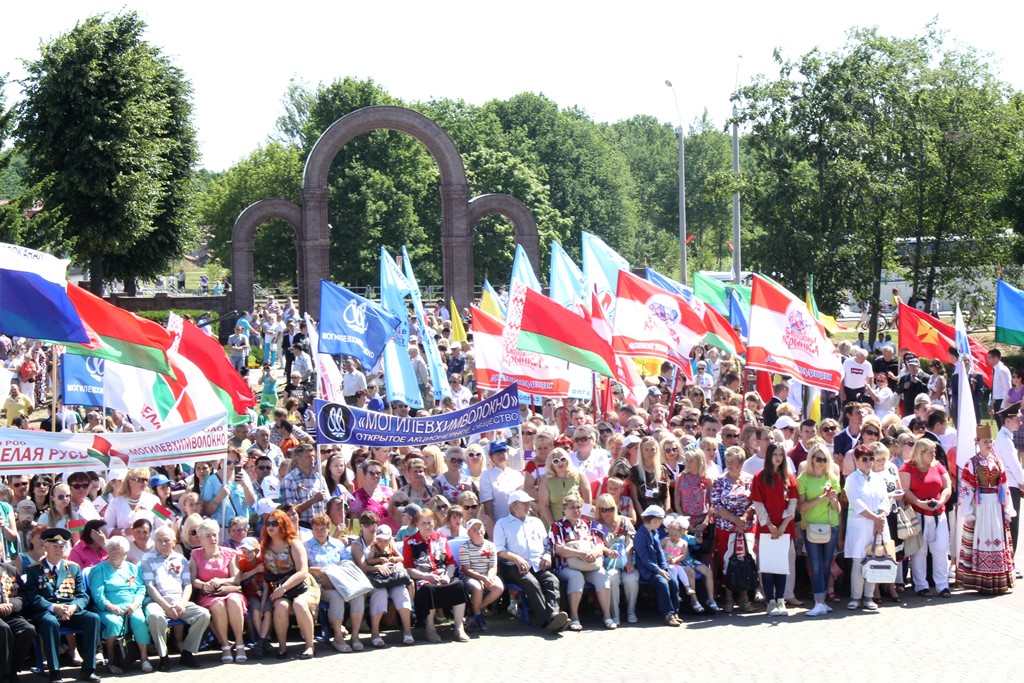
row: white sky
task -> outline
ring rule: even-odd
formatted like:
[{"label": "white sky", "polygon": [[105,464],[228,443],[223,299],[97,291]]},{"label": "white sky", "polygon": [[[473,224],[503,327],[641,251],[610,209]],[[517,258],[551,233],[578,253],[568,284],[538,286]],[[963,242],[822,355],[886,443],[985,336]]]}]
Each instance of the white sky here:
[{"label": "white sky", "polygon": [[[674,2],[588,3],[565,0],[522,0],[516,3],[456,2],[261,2],[123,2],[95,0],[8,3],[3,12],[4,36],[0,44],[0,72],[23,78],[20,60],[37,58],[39,42],[57,36],[90,14],[135,8],[150,27],[146,38],[163,49],[194,83],[195,116],[205,168],[223,170],[265,141],[281,111],[281,99],[291,77],[313,84],[350,76],[373,79],[393,95],[407,101],[446,97],[476,104],[526,91],[542,92],[563,107],[578,105],[599,121],[615,121],[642,113],[677,122],[676,106],[664,80],[673,80],[684,120],[691,122],[706,106],[714,120],[725,123],[738,68],[741,85],[757,73],[775,74],[773,48],[793,59],[817,46],[829,51],[843,46],[846,31],[853,26],[878,26],[886,36],[913,37],[935,16],[948,32],[947,45],[958,42],[991,54],[992,70],[1017,89],[1024,89],[1024,50],[1018,33],[1024,21],[1024,6],[1009,2],[863,0],[847,3],[799,1]],[[8,105],[18,97],[17,87],[8,85]]]}]

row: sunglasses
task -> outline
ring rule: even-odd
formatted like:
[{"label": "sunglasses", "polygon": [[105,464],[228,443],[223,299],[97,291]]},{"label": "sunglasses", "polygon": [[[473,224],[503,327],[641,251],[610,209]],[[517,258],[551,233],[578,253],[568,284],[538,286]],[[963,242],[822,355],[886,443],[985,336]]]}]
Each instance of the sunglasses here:
[{"label": "sunglasses", "polygon": [[666,447],[662,450],[664,450],[664,452],[679,452],[680,450],[679,448],[675,447]]},{"label": "sunglasses", "polygon": [[259,471],[272,471],[272,466],[258,466],[256,469]]},{"label": "sunglasses", "polygon": [[875,460],[874,456],[862,456],[858,458],[860,459],[859,460],[866,462],[872,462]]},{"label": "sunglasses", "polygon": [[39,488],[47,488],[51,486],[52,485],[48,482],[44,481],[39,481],[34,484],[34,487]]},{"label": "sunglasses", "polygon": [[465,461],[465,460],[461,458],[451,458],[448,463],[462,465]]},{"label": "sunglasses", "polygon": [[564,457],[559,457],[551,459],[550,462],[552,465],[556,465],[568,462],[568,458]]},{"label": "sunglasses", "polygon": [[61,494],[61,495],[54,496],[55,501],[56,500],[62,500],[60,501],[66,500],[70,498],[70,496],[65,494]]},{"label": "sunglasses", "polygon": [[613,430],[609,429],[600,429],[598,430],[600,434],[611,434]]},{"label": "sunglasses", "polygon": [[880,432],[876,430],[864,430],[864,434],[873,436],[877,437],[880,436]]},{"label": "sunglasses", "polygon": [[192,529],[189,533],[190,536],[198,536],[198,532],[197,529]]},{"label": "sunglasses", "polygon": [[463,509],[468,510],[477,510],[479,507],[479,505],[462,505]]},{"label": "sunglasses", "polygon": [[693,423],[683,423],[683,428],[688,431],[694,431],[698,428],[697,424]]},{"label": "sunglasses", "polygon": [[739,438],[739,433],[723,433],[721,438]]},{"label": "sunglasses", "polygon": [[828,426],[830,427],[825,427],[821,430],[825,433],[832,433],[836,432],[839,428],[832,426]]},{"label": "sunglasses", "polygon": [[535,436],[537,432],[533,431],[522,431],[522,435],[525,436]]},{"label": "sunglasses", "polygon": [[[134,477],[129,479],[132,481],[136,483],[145,483],[149,480],[143,477]],[[239,463],[235,463],[233,464],[237,464]]]},{"label": "sunglasses", "polygon": [[576,437],[574,438],[574,442],[580,443],[581,442],[586,442],[591,440],[591,437],[587,436],[579,436],[581,437]]},{"label": "sunglasses", "polygon": [[23,488],[28,486],[28,482],[15,482],[10,485],[15,488]]},{"label": "sunglasses", "polygon": [[602,513],[609,513],[615,511],[615,507],[602,507],[598,510]]},{"label": "sunglasses", "polygon": [[275,520],[270,520],[266,522],[266,526],[270,528],[274,528],[279,527],[279,521]]},{"label": "sunglasses", "polygon": [[441,505],[439,504],[434,507],[435,511],[444,512],[450,509],[450,505]]},{"label": "sunglasses", "polygon": [[472,459],[480,459],[482,456],[482,454],[476,453],[469,453],[468,455],[467,453],[467,458]]},{"label": "sunglasses", "polygon": [[382,476],[382,472],[380,471],[375,471],[369,472],[369,471],[365,474],[370,477],[378,478]]},{"label": "sunglasses", "polygon": [[827,458],[817,456],[813,458],[814,462],[823,463],[827,462]]}]

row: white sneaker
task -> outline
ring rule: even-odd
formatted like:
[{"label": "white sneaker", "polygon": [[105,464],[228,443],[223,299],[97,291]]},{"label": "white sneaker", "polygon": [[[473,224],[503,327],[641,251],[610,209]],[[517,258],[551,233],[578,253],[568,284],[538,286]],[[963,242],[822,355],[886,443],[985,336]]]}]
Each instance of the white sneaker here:
[{"label": "white sneaker", "polygon": [[631,613],[627,615],[627,622],[631,624],[635,624],[638,623],[638,619],[635,613]]},{"label": "white sneaker", "polygon": [[773,600],[768,600],[766,604],[767,606],[767,615],[770,617],[776,616],[780,616],[780,611],[777,605],[777,601]]},{"label": "white sneaker", "polygon": [[878,604],[873,600],[869,600],[864,601],[863,606],[865,610],[873,611],[878,610]]},{"label": "white sneaker", "polygon": [[789,613],[786,607],[786,604],[784,600],[781,599],[776,601],[777,609],[777,616],[789,616]]},{"label": "white sneaker", "polygon": [[827,613],[829,613],[833,612],[833,608],[825,603],[821,603],[823,604],[825,608]]},{"label": "white sneaker", "polygon": [[826,614],[831,610],[823,603],[816,603],[814,607],[813,607],[804,614],[807,616],[820,616]]}]

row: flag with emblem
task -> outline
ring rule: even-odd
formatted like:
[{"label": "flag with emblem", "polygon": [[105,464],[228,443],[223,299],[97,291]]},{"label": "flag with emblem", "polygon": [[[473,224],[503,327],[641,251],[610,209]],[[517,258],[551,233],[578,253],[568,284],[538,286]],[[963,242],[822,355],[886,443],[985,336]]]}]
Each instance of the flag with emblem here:
[{"label": "flag with emblem", "polygon": [[[957,332],[954,327],[910,306],[900,303],[898,309],[898,329],[900,346],[921,357],[940,360],[945,363],[949,358],[949,348],[958,348],[957,339]],[[987,349],[974,339],[967,337],[966,342],[974,362],[974,369],[984,376],[986,385],[992,387],[992,369],[987,360]]]}]

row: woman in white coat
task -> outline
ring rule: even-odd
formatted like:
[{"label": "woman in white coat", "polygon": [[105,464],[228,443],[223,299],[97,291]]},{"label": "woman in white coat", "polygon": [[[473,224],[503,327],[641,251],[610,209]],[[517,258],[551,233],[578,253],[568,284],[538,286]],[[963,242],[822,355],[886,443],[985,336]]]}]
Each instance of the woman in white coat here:
[{"label": "woman in white coat", "polygon": [[852,562],[851,587],[851,599],[847,609],[854,610],[861,606],[863,597],[863,607],[868,610],[875,610],[879,607],[872,598],[874,594],[874,585],[866,582],[862,574],[862,561],[866,555],[866,549],[880,535],[883,543],[890,538],[886,518],[890,508],[890,499],[884,480],[880,474],[872,472],[874,456],[871,448],[861,445],[851,451],[855,460],[856,469],[846,480],[844,491],[850,506],[843,553]]}]

